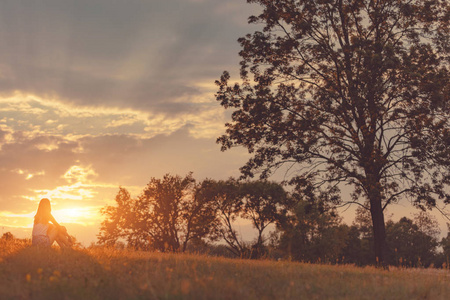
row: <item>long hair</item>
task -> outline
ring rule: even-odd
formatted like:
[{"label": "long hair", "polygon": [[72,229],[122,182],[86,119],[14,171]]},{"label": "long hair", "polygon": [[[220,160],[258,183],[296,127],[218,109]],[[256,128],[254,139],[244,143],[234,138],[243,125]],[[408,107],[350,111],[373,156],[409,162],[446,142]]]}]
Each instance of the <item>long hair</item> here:
[{"label": "long hair", "polygon": [[42,198],[40,202],[38,207],[37,212],[34,218],[34,224],[40,223],[43,224],[47,224],[49,221],[51,217],[51,205],[49,199],[45,198]]}]

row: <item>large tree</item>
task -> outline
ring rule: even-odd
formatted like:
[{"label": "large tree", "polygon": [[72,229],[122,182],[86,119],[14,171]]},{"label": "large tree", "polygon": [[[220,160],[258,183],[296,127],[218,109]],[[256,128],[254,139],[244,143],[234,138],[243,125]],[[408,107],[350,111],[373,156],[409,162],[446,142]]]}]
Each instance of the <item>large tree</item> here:
[{"label": "large tree", "polygon": [[340,188],[343,184],[352,185],[354,189],[348,202],[358,203],[370,210],[374,235],[374,252],[378,261],[383,263],[386,253],[386,232],[383,212],[388,205],[405,197],[419,207],[434,207],[438,200],[450,203],[450,196],[447,188],[450,182],[449,86],[449,3],[442,0],[247,0],[262,6],[262,14],[249,17],[249,22],[262,25],[262,29],[239,39],[241,46],[241,83],[229,84],[230,75],[226,71],[216,83],[219,87],[216,97],[223,107],[233,110],[231,122],[226,124],[226,134],[219,138],[223,150],[240,145],[245,146],[253,156],[241,170],[246,177],[259,172],[264,179],[282,165],[295,166],[297,171],[291,182],[307,195],[341,205]]}]

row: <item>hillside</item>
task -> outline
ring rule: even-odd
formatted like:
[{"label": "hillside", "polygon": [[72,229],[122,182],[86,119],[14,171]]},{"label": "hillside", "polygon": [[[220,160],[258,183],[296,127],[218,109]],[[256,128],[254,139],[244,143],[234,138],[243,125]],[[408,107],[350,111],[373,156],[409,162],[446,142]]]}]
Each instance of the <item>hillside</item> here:
[{"label": "hillside", "polygon": [[102,248],[69,250],[63,251],[56,247],[48,250],[34,248],[24,243],[1,243],[0,248],[0,299],[7,299],[450,299],[450,272],[446,270],[392,269],[388,271],[350,266],[316,265],[282,261],[261,261],[239,260],[193,255],[121,251]]}]

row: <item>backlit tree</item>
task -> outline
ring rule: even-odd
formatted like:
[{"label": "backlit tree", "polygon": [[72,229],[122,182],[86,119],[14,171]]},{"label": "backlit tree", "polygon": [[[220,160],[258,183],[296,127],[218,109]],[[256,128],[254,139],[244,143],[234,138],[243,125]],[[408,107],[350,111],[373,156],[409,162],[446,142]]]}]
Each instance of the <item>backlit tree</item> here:
[{"label": "backlit tree", "polygon": [[162,251],[184,252],[190,242],[194,240],[199,241],[208,239],[214,236],[216,217],[216,209],[211,197],[205,192],[204,186],[208,181],[197,184],[191,173],[184,177],[167,174],[161,179],[152,178],[141,195],[136,198],[131,198],[130,193],[121,187],[115,199],[117,205],[104,207],[101,211],[105,218],[101,225],[100,232],[98,236],[100,244],[113,245],[120,239],[125,239],[129,247],[146,250],[151,249]]},{"label": "backlit tree", "polygon": [[449,203],[450,197],[447,188],[450,182],[449,86],[449,3],[442,0],[247,0],[262,6],[262,14],[249,17],[249,22],[262,25],[263,29],[239,39],[241,46],[241,83],[229,84],[230,75],[226,71],[216,83],[219,88],[216,97],[223,107],[232,110],[232,121],[226,124],[226,134],[219,138],[223,150],[236,146],[245,146],[253,156],[241,170],[244,176],[253,177],[257,172],[265,179],[276,169],[286,164],[297,171],[290,182],[307,196],[336,204],[342,204],[340,189],[344,183],[354,187],[350,202],[357,202],[370,211],[373,227],[375,256],[382,263],[386,255],[386,232],[383,212],[388,205],[405,198],[421,208],[435,206],[438,200]]}]

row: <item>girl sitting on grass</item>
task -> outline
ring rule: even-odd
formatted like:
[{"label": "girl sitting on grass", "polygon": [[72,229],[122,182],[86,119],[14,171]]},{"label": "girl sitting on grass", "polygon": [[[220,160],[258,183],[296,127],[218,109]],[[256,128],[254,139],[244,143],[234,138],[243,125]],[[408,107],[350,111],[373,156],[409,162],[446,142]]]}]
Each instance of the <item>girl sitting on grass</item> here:
[{"label": "girl sitting on grass", "polygon": [[[55,240],[61,248],[70,248],[72,245],[72,241],[70,236],[69,236],[65,227],[58,224],[54,218],[51,213],[51,205],[49,199],[43,198],[40,202],[38,207],[37,212],[34,218],[34,224],[32,234],[32,245],[50,247]],[[51,222],[52,224],[48,223]]]}]

